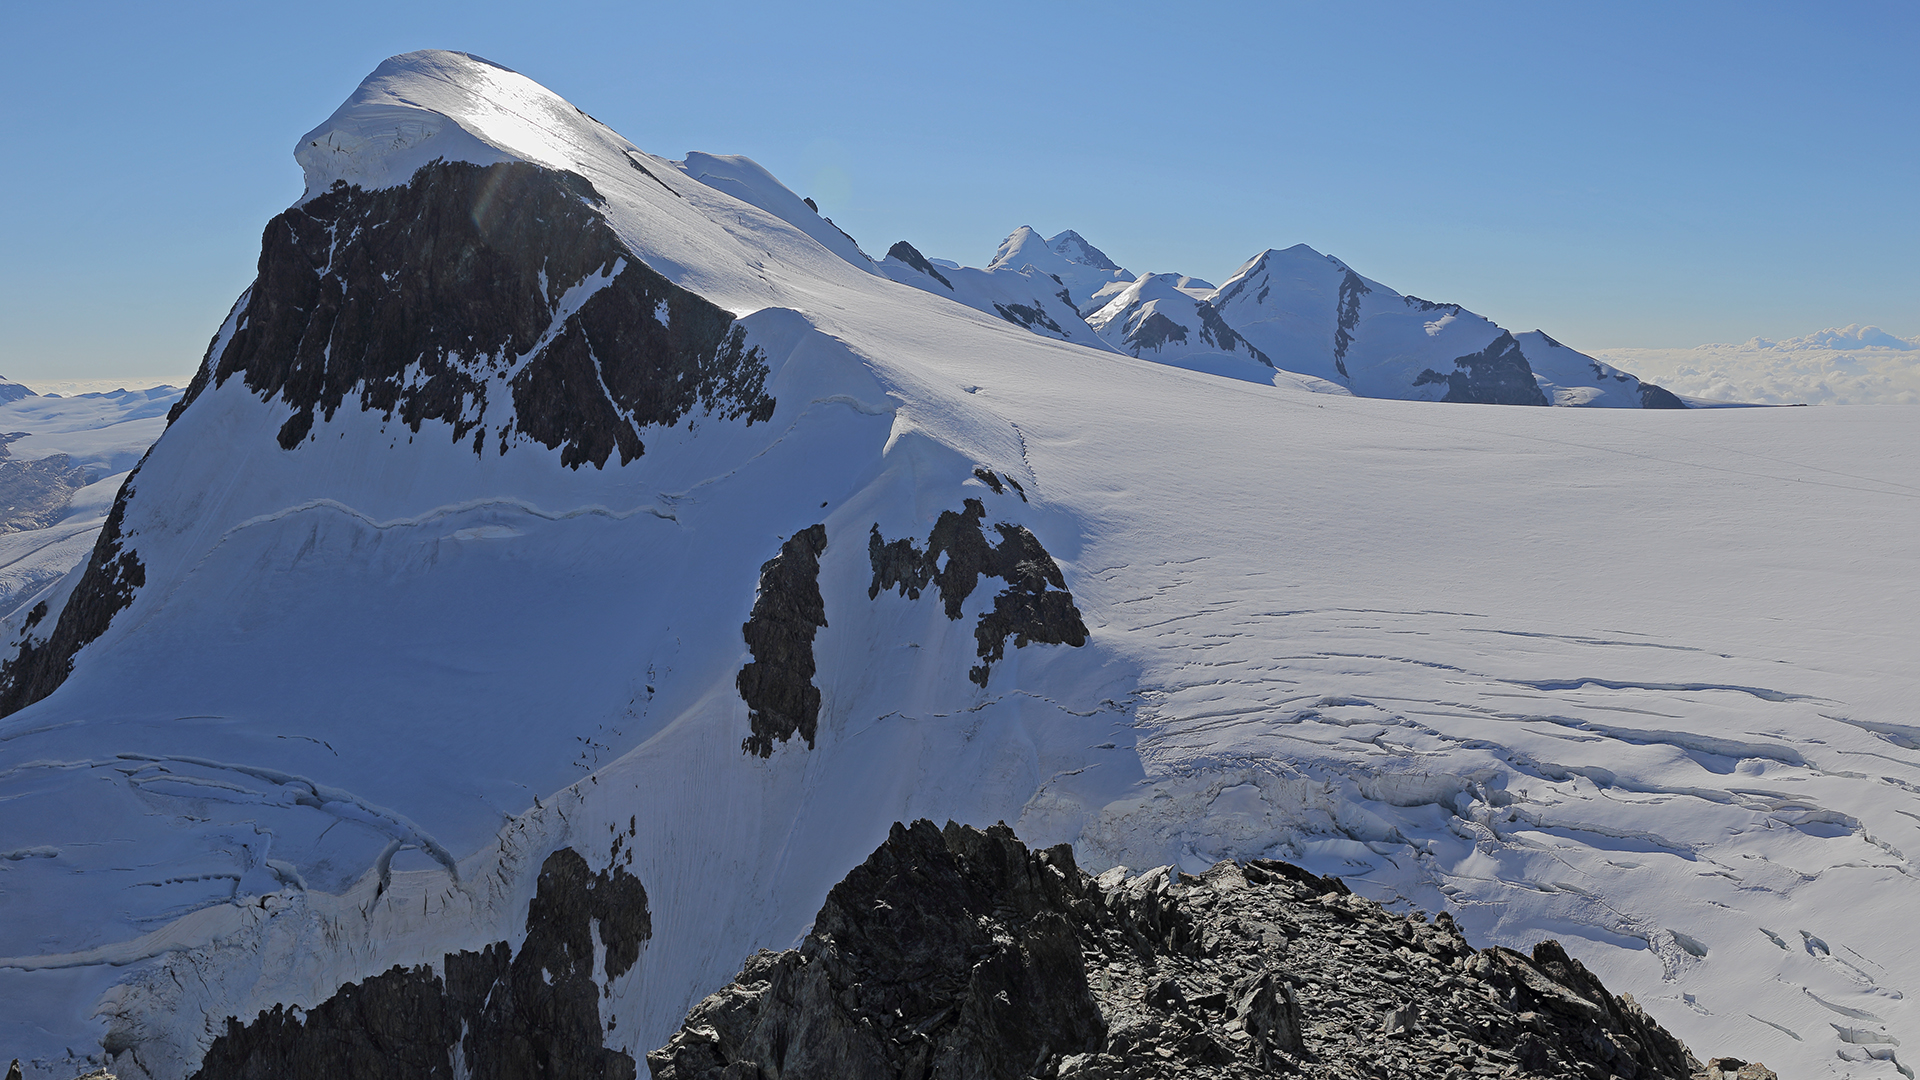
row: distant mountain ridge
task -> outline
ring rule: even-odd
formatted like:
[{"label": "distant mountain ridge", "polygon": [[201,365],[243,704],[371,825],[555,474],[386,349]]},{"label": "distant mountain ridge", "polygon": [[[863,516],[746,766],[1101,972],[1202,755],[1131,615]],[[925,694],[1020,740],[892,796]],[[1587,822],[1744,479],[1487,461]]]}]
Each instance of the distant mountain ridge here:
[{"label": "distant mountain ridge", "polygon": [[[1136,275],[1071,230],[1046,238],[1024,225],[1008,236],[984,270],[965,291],[909,261],[891,258],[879,264],[882,273],[930,292],[929,283],[945,284],[950,298],[1053,337],[1087,343],[1072,323],[1084,323],[1101,345],[1138,358],[1240,379],[1372,397],[1466,403],[1684,409],[1682,399],[1611,365],[1562,345],[1539,330],[1517,335],[1458,305],[1405,296],[1304,245],[1266,251],[1251,259],[1220,287],[1180,274]],[[1044,320],[1025,315],[1048,308],[1053,299],[1073,307],[1077,320],[1051,310]]]}]

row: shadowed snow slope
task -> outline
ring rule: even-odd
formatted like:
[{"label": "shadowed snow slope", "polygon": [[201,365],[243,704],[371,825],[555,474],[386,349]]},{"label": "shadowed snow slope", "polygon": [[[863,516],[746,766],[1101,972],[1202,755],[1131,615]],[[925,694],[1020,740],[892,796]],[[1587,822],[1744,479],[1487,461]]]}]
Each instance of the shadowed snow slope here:
[{"label": "shadowed snow slope", "polygon": [[[470,56],[432,52],[391,59],[301,150],[308,196],[268,230],[258,278],[224,325],[177,416],[127,483],[87,566],[55,587],[51,612],[17,637],[0,686],[17,709],[0,721],[0,1043],[62,1080],[93,1054],[126,1076],[187,1077],[228,1017],[326,1001],[344,982],[525,936],[541,866],[561,847],[639,878],[651,908],[651,939],[598,993],[609,1047],[651,1050],[755,948],[795,944],[828,890],[904,819],[1007,820],[1030,845],[1071,841],[1090,869],[1275,855],[1339,875],[1376,900],[1454,912],[1473,944],[1527,945],[1549,935],[1700,1051],[1759,1058],[1798,1075],[1895,1075],[1894,1046],[1920,1038],[1913,851],[1920,851],[1919,660],[1920,410],[1512,410],[1340,397],[1230,380],[1049,339],[861,268],[787,219],[651,157],[528,80]],[[1318,332],[1278,316],[1237,328],[1270,357]],[[1332,319],[1346,274],[1314,255]]]}]

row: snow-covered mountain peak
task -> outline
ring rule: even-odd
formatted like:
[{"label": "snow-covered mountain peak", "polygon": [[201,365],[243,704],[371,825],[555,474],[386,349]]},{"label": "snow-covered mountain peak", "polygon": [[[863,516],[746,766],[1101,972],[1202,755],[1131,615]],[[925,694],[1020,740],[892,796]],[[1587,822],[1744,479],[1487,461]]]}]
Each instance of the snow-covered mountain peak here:
[{"label": "snow-covered mountain peak", "polygon": [[1048,249],[1073,262],[1101,270],[1124,272],[1124,268],[1115,263],[1103,252],[1089,244],[1074,230],[1066,230],[1045,241]]},{"label": "snow-covered mountain peak", "polygon": [[1042,252],[1052,252],[1038,232],[1030,226],[1022,225],[1012,232],[999,246],[986,269],[1012,268],[1016,270],[1021,263],[1015,260],[1030,262]]},{"label": "snow-covered mountain peak", "polygon": [[484,165],[520,160],[559,169],[574,169],[591,147],[630,146],[558,95],[517,72],[471,54],[441,50],[424,50],[392,57],[381,64],[327,120],[302,137],[294,153],[307,178],[303,203],[330,189],[339,180],[371,191],[406,183],[421,166],[436,160]]},{"label": "snow-covered mountain peak", "polygon": [[1182,283],[1191,279],[1183,275],[1168,273],[1148,273],[1127,284],[1098,310],[1087,317],[1097,328],[1103,321],[1119,311],[1160,301],[1185,301],[1190,303],[1193,298],[1183,288]]},{"label": "snow-covered mountain peak", "polygon": [[1286,248],[1267,248],[1247,260],[1220,288],[1223,295],[1241,281],[1260,273],[1278,269],[1288,270],[1329,265],[1341,272],[1348,270],[1346,264],[1334,256],[1323,254],[1303,242]]},{"label": "snow-covered mountain peak", "polygon": [[[1094,302],[1097,295],[1116,282],[1131,282],[1136,277],[1133,273],[1117,266],[1104,254],[1071,231],[1063,232],[1048,240],[1031,227],[1022,225],[1004,240],[986,269],[990,271],[1021,269],[1028,266],[1060,282],[1069,292],[1074,307],[1081,311],[1092,311],[1099,305]],[[1108,299],[1100,296],[1100,304]]]}]

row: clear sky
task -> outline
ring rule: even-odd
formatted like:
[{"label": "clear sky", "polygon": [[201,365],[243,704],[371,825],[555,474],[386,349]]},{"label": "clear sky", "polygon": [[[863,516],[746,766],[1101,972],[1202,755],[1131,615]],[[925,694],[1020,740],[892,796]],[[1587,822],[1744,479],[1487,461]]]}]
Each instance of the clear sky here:
[{"label": "clear sky", "polygon": [[928,254],[980,266],[1012,228],[1075,229],[1130,269],[1223,279],[1258,250],[1306,242],[1402,292],[1468,306],[1515,330],[1541,328],[1577,347],[1679,347],[1872,322],[1909,338],[1920,334],[1920,3],[1252,3],[680,4],[556,2],[61,4],[15,0],[0,7],[0,372],[25,382],[92,377],[183,383],[254,267],[261,227],[301,191],[291,147],[387,55],[430,46],[468,51],[529,74],[655,154],[741,153],[759,160],[876,254],[904,237]]}]

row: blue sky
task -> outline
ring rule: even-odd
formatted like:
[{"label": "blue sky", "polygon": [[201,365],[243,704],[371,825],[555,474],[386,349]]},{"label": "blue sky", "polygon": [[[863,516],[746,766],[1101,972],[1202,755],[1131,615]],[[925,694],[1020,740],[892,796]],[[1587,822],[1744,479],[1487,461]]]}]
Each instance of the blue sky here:
[{"label": "blue sky", "polygon": [[323,5],[10,3],[0,10],[0,373],[25,381],[91,377],[184,382],[254,265],[261,227],[301,190],[290,148],[387,55],[429,46],[468,50],[532,76],[656,154],[743,153],[760,161],[877,254],[904,237],[929,254],[980,265],[1014,226],[1077,230],[1129,268],[1222,279],[1258,250],[1306,242],[1403,292],[1465,305],[1517,330],[1539,327],[1577,347],[1678,347],[1871,322],[1910,338],[1920,332],[1920,5],[1905,3],[913,4],[329,3]]}]

